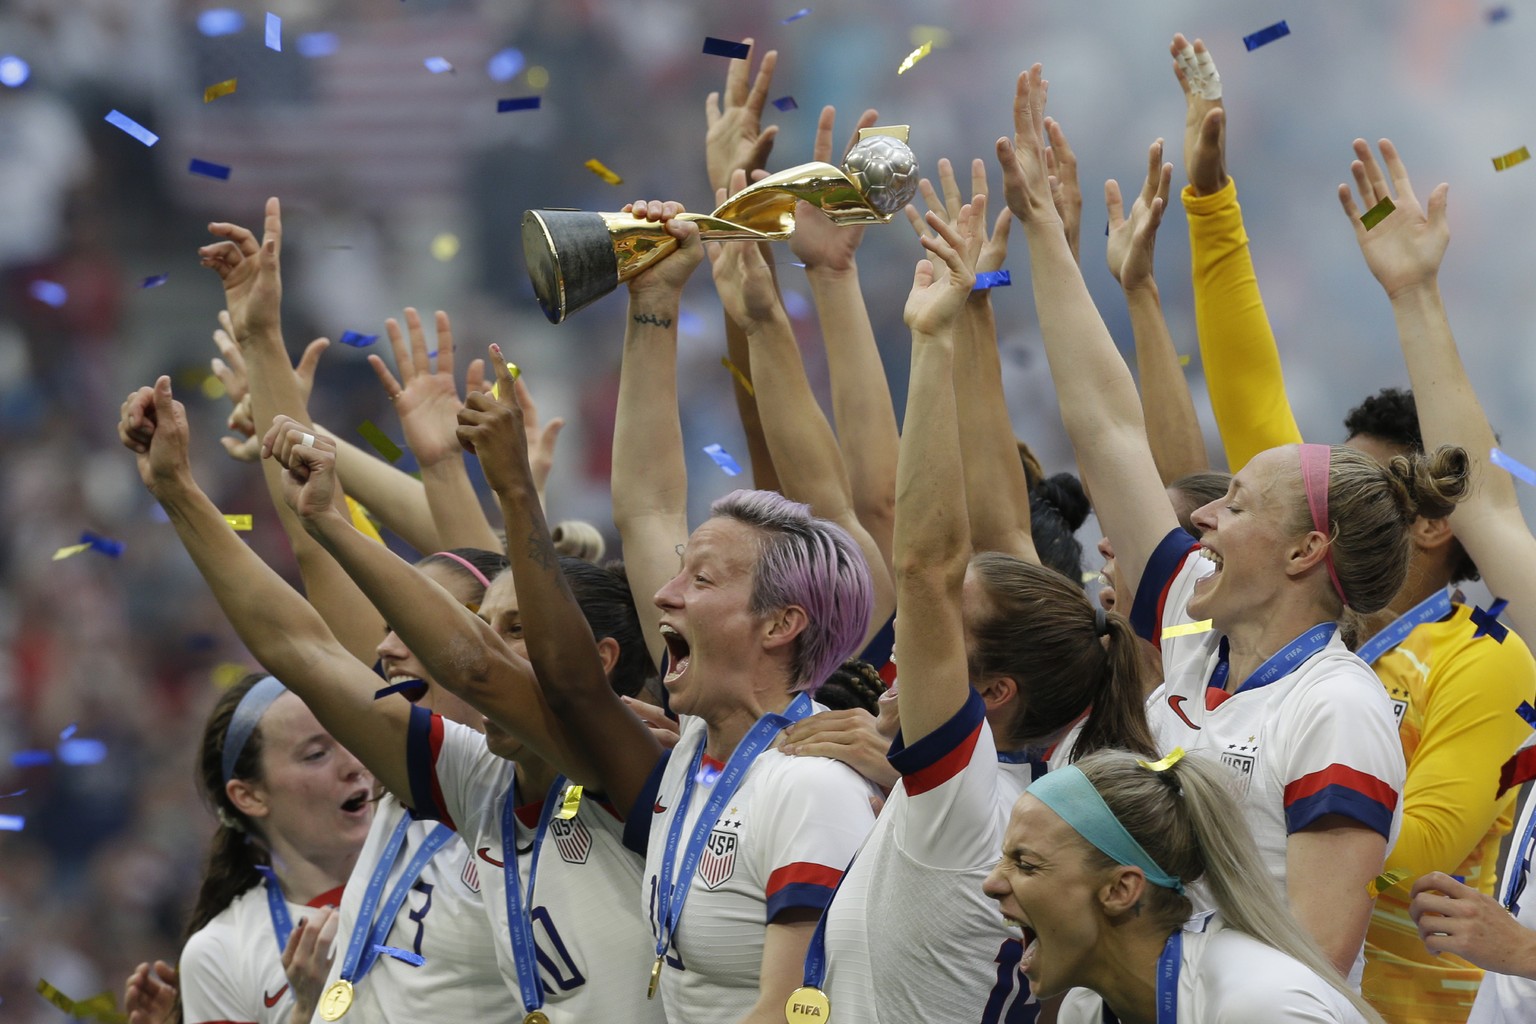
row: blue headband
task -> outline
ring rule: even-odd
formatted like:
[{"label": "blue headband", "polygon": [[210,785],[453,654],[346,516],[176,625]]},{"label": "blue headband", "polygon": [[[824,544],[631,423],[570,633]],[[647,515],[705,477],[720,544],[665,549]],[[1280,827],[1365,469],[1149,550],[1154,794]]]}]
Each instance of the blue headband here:
[{"label": "blue headband", "polygon": [[225,735],[222,756],[222,773],[225,784],[233,778],[236,765],[247,744],[252,733],[269,707],[278,697],[288,692],[286,687],[273,676],[267,675],[252,686],[244,695],[236,707]]},{"label": "blue headband", "polygon": [[1083,772],[1074,765],[1050,772],[1030,785],[1027,792],[1038,799],[1057,814],[1086,840],[1116,863],[1140,868],[1150,883],[1184,893],[1181,879],[1165,872],[1124,827]]}]

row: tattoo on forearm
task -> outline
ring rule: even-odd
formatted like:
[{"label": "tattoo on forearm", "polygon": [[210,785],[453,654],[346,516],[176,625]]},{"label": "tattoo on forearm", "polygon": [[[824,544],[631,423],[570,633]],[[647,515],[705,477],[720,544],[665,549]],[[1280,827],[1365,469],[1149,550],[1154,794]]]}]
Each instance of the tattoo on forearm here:
[{"label": "tattoo on forearm", "polygon": [[548,571],[558,564],[558,557],[547,531],[534,528],[527,537],[527,553],[530,560],[541,569]]},{"label": "tattoo on forearm", "polygon": [[664,328],[670,327],[673,321],[671,317],[664,317],[653,314],[641,313],[633,316],[632,319],[635,323],[655,325]]}]

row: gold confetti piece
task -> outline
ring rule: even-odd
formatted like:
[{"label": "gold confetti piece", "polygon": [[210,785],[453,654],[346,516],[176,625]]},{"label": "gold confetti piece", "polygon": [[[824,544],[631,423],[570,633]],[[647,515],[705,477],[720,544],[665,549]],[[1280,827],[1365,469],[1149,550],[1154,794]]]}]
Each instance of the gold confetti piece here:
[{"label": "gold confetti piece", "polygon": [[237,663],[227,662],[220,664],[213,669],[210,678],[215,687],[221,690],[227,689],[239,682],[246,675],[252,671],[245,666]]},{"label": "gold confetti piece", "polygon": [[542,66],[534,66],[529,68],[526,74],[526,80],[531,87],[537,89],[543,89],[548,85],[550,77],[549,72]]},{"label": "gold confetti piece", "polygon": [[1194,622],[1179,624],[1164,628],[1161,632],[1161,638],[1166,639],[1198,634],[1211,631],[1213,627],[1212,620],[1208,619]]},{"label": "gold confetti piece", "polygon": [[236,92],[237,86],[237,78],[233,78],[207,87],[204,93],[204,100],[205,104],[222,97]]},{"label": "gold confetti piece", "polygon": [[[376,526],[372,514],[365,507],[350,496],[344,496],[353,526],[361,533],[380,544],[384,543],[383,539]],[[419,480],[419,473],[413,474]]]},{"label": "gold confetti piece", "polygon": [[721,363],[734,377],[743,390],[751,397],[755,397],[755,391],[751,382],[739,368],[727,357],[721,357]]},{"label": "gold confetti piece", "polygon": [[914,50],[906,57],[898,68],[897,75],[903,74],[932,52],[933,43],[930,39]]},{"label": "gold confetti piece", "polygon": [[1140,766],[1154,772],[1161,772],[1170,768],[1184,758],[1186,751],[1181,747],[1176,747],[1172,752],[1155,762],[1151,763],[1141,760],[1137,762]]},{"label": "gold confetti piece", "polygon": [[226,385],[215,375],[210,375],[204,378],[200,386],[205,397],[214,400],[224,397],[227,393]]},{"label": "gold confetti piece", "polygon": [[1181,367],[1186,367],[1190,365],[1191,360],[1191,356],[1187,354],[1178,356],[1178,362]]},{"label": "gold confetti piece", "polygon": [[1404,869],[1394,869],[1378,876],[1367,885],[1368,895],[1373,899],[1377,897],[1383,892],[1397,885],[1411,876],[1412,872]]},{"label": "gold confetti piece", "polygon": [[1101,573],[1096,571],[1085,571],[1081,573],[1081,582],[1084,584],[1092,583],[1101,579]]},{"label": "gold confetti piece", "polygon": [[925,43],[931,43],[934,48],[943,48],[949,45],[951,38],[950,32],[943,27],[928,25],[917,25],[910,30],[909,35],[910,42],[915,46],[919,46]]},{"label": "gold confetti piece", "polygon": [[569,820],[575,817],[579,810],[583,793],[583,786],[574,784],[567,787],[564,793],[561,807],[556,816],[562,820]]},{"label": "gold confetti piece", "polygon": [[[506,365],[508,373],[514,382],[521,377],[521,370],[515,363],[509,362]],[[493,398],[499,399],[499,380],[493,385],[492,392]]]},{"label": "gold confetti piece", "polygon": [[1364,229],[1369,230],[1373,228],[1395,210],[1395,205],[1389,197],[1385,197],[1361,216],[1361,222]]},{"label": "gold confetti piece", "polygon": [[53,562],[66,559],[87,550],[92,546],[88,543],[79,544],[62,547],[55,552],[52,558]]},{"label": "gold confetti piece", "polygon": [[253,516],[250,514],[225,514],[224,518],[227,524],[235,531],[251,531],[253,528]]},{"label": "gold confetti piece", "polygon": [[403,451],[379,428],[370,420],[366,420],[357,427],[358,433],[381,455],[389,462],[396,462],[404,455]]},{"label": "gold confetti piece", "polygon": [[48,1002],[67,1014],[80,1019],[90,1017],[108,1024],[123,1024],[128,1020],[126,1016],[116,1011],[116,998],[111,992],[103,992],[86,1000],[74,1001],[44,979],[40,978],[36,990]]},{"label": "gold confetti piece", "polygon": [[594,158],[587,161],[584,166],[611,185],[620,185],[623,181],[622,177],[615,173],[598,160]]},{"label": "gold confetti piece", "polygon": [[1522,146],[1518,149],[1492,159],[1495,171],[1502,171],[1530,159],[1531,155],[1526,146]]},{"label": "gold confetti piece", "polygon": [[448,262],[456,256],[460,248],[460,242],[456,234],[445,232],[437,235],[431,243],[431,250],[434,257],[441,262]]}]

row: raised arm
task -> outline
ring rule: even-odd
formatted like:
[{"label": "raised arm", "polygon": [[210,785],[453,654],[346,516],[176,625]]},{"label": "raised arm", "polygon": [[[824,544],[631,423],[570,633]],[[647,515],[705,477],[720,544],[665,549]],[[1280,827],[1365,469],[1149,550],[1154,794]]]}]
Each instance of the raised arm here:
[{"label": "raised arm", "polygon": [[1395,210],[1368,231],[1361,222],[1361,213],[1347,185],[1339,185],[1339,196],[1369,269],[1382,285],[1391,304],[1416,403],[1425,449],[1447,444],[1464,447],[1471,463],[1471,489],[1450,518],[1452,530],[1479,568],[1491,591],[1510,602],[1507,615],[1521,633],[1536,636],[1536,542],[1520,511],[1513,476],[1489,465],[1488,457],[1497,440],[1463,366],[1438,287],[1438,274],[1450,236],[1446,212],[1449,185],[1441,183],[1430,193],[1427,213],[1415,196],[1405,166],[1389,139],[1379,143],[1391,184],[1364,141],[1356,139],[1352,172],[1366,210],[1395,193]]},{"label": "raised arm", "polygon": [[[978,193],[972,204],[961,208],[953,225],[931,210],[926,218],[936,235],[924,235],[921,244],[943,262],[937,267],[927,259],[918,262],[904,317],[912,333],[912,363],[898,470],[895,548],[898,591],[896,659],[906,679],[898,694],[903,739],[909,747],[954,717],[967,699],[970,688],[960,593],[971,552],[954,373],[953,336],[976,275],[961,254],[966,248],[965,235],[983,233],[986,197]],[[1071,257],[1058,227],[1058,237],[1070,263]]]},{"label": "raised arm", "polygon": [[1225,163],[1225,115],[1219,74],[1204,43],[1176,35],[1171,46],[1175,73],[1186,98],[1185,162],[1189,183],[1182,196],[1189,225],[1196,320],[1202,361],[1213,411],[1225,448],[1230,471],[1237,472],[1259,451],[1302,440],[1287,398],[1279,354],[1259,289],[1234,183],[1227,175]]},{"label": "raised arm", "polygon": [[1129,592],[1134,593],[1151,552],[1179,523],[1163,488],[1147,440],[1142,410],[1131,376],[1095,306],[1065,239],[1046,176],[1042,139],[1046,87],[1038,64],[1019,76],[1014,104],[1015,138],[997,140],[1008,205],[1027,237],[1038,318],[1065,425],[1099,518],[1116,552],[1118,570]]},{"label": "raised arm", "polygon": [[612,482],[614,521],[622,542],[628,580],[654,665],[662,666],[666,649],[660,635],[660,612],[654,596],[679,570],[681,546],[688,540],[687,479],[678,406],[676,371],[677,322],[682,287],[704,256],[695,226],[669,219],[683,208],[677,204],[634,204],[658,219],[665,219],[669,231],[682,242],[678,250],[630,282],[630,294],[614,435]]},{"label": "raised arm", "polygon": [[[464,462],[464,454],[455,437],[458,412],[462,406],[454,376],[454,346],[450,318],[440,310],[435,317],[436,342],[435,365],[427,345],[420,316],[414,308],[404,310],[410,345],[402,337],[399,322],[390,317],[385,324],[400,377],[397,381],[378,354],[370,354],[368,360],[402,424],[406,440],[421,467],[422,483],[441,548],[469,547],[499,551],[501,543],[490,524],[471,483]],[[483,381],[483,362],[475,360],[470,373],[471,385]]]},{"label": "raised arm", "polygon": [[[790,240],[791,251],[803,262],[820,322],[828,363],[838,443],[851,485],[855,515],[871,536],[889,572],[893,531],[898,431],[890,390],[860,285],[856,256],[865,228],[836,226],[814,206],[802,202],[797,206],[795,231]],[[811,159],[831,162],[835,111],[830,105],[821,112]],[[878,114],[868,109],[860,118],[850,145],[857,141],[857,130],[875,125]]]},{"label": "raised arm", "polygon": [[[956,394],[966,396],[957,409],[972,550],[976,552],[997,551],[1037,564],[1040,560],[1033,542],[1029,487],[1006,402],[990,288],[972,289],[954,331],[953,384]],[[989,238],[984,221],[977,220],[973,229],[965,234],[960,255],[974,274],[1001,270],[1004,265],[1012,217],[1004,206]],[[920,185],[930,213],[955,226],[964,203],[949,160],[938,162],[941,195],[926,178]],[[971,176],[972,194],[985,198],[989,189],[983,160],[972,161]],[[930,236],[923,220],[910,205],[906,212],[921,240]]]},{"label": "raised arm", "polygon": [[[786,497],[809,504],[816,515],[837,522],[856,540],[870,567],[875,598],[871,622],[867,624],[866,641],[885,624],[895,606],[894,587],[884,555],[857,516],[848,472],[832,430],[811,389],[789,319],[781,303],[768,266],[757,245],[714,242],[708,246],[716,287],[728,315],[745,331],[750,343],[764,429]],[[745,182],[738,172],[737,183]]]},{"label": "raised arm", "polygon": [[[135,453],[142,482],[165,510],[180,539],[246,647],[264,667],[307,703],[322,725],[402,801],[410,804],[410,789],[406,767],[406,738],[409,708],[402,701],[374,701],[379,679],[370,669],[341,646],[310,603],[293,590],[240,539],[192,477],[188,458],[189,438],[184,408],[174,400],[169,377],[160,377],[153,388],[141,388],[124,402],[119,429],[121,441]],[[302,502],[333,501],[327,482],[331,469],[316,457],[317,447],[294,445],[293,472],[284,483]]]},{"label": "raised arm", "polygon": [[[246,363],[254,421],[260,431],[282,413],[309,427],[307,403],[286,352],[281,329],[281,283],[280,260],[282,229],[279,201],[274,197],[267,201],[261,242],[247,228],[224,222],[210,224],[209,231],[223,240],[200,249],[202,263],[216,270],[222,280],[235,340]],[[308,597],[338,640],[359,660],[370,662],[384,623],[343,573],[311,542],[282,501],[281,470],[265,462],[263,472],[275,509],[293,548]]]},{"label": "raised arm", "polygon": [[486,393],[471,394],[459,416],[458,439],[477,454],[501,506],[508,537],[508,551],[528,653],[536,675],[551,697],[575,743],[585,750],[599,783],[615,808],[632,808],[663,749],[650,730],[612,690],[591,629],[563,574],[538,497],[538,491],[528,459],[524,422],[513,383],[498,346],[491,346],[491,356],[499,386],[499,400]]},{"label": "raised arm", "polygon": [[1209,462],[1189,388],[1164,316],[1154,273],[1154,251],[1156,235],[1168,198],[1173,165],[1162,163],[1163,142],[1160,138],[1149,148],[1147,177],[1126,218],[1118,182],[1106,181],[1105,194],[1110,233],[1106,252],[1111,273],[1125,292],[1132,326],[1149,442],[1165,487],[1188,474],[1209,469]]}]

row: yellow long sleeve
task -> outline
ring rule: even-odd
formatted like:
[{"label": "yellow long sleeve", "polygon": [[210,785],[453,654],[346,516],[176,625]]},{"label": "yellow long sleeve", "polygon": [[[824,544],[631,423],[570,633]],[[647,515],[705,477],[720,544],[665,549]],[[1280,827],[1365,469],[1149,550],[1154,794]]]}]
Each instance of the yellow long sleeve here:
[{"label": "yellow long sleeve", "polygon": [[1287,398],[1280,359],[1254,271],[1234,180],[1230,179],[1224,188],[1210,196],[1196,196],[1188,186],[1181,193],[1190,231],[1194,303],[1199,344],[1211,403],[1231,472],[1239,471],[1258,451],[1303,440]]}]

